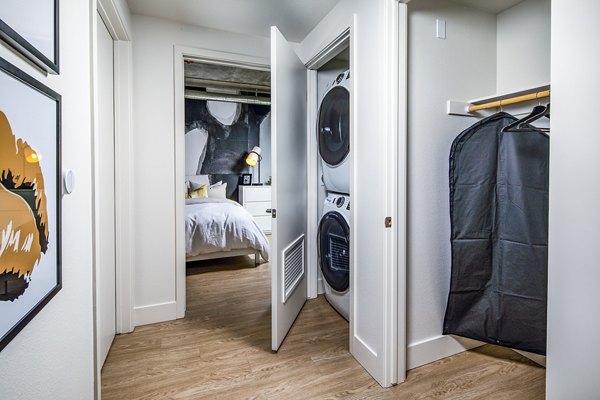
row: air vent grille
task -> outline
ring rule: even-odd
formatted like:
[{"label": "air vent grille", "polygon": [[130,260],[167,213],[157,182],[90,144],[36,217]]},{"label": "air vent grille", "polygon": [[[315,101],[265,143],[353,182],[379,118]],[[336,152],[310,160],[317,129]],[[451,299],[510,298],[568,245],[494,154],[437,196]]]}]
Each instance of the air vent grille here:
[{"label": "air vent grille", "polygon": [[293,292],[304,275],[305,271],[305,250],[304,235],[302,235],[286,248],[283,252],[283,257],[284,269],[283,267],[284,303]]}]

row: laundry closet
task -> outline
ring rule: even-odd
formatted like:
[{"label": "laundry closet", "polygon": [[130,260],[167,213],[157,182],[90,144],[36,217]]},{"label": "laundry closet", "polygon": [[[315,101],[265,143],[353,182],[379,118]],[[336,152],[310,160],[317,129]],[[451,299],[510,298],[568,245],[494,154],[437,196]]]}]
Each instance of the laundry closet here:
[{"label": "laundry closet", "polygon": [[[396,221],[396,175],[397,151],[395,129],[389,124],[398,117],[393,100],[394,86],[387,83],[398,81],[397,63],[389,63],[388,48],[397,54],[398,49],[384,38],[394,35],[399,4],[395,2],[371,2],[342,0],[321,21],[297,47],[289,43],[276,26],[271,29],[271,78],[273,173],[272,202],[276,216],[273,220],[272,253],[272,350],[279,348],[306,300],[324,292],[332,306],[349,322],[349,351],[365,369],[385,387],[395,382],[395,348],[396,258],[395,233],[391,221]],[[324,276],[320,266],[319,246],[329,264]],[[387,12],[392,20],[381,23]],[[326,92],[333,92],[333,100],[328,100]],[[330,112],[319,115],[324,108],[330,108]]]},{"label": "laundry closet", "polygon": [[[275,146],[280,132],[290,132],[295,128],[284,121],[298,121],[297,115],[283,113],[279,110],[297,110],[306,105],[307,125],[306,182],[308,187],[305,241],[307,262],[307,292],[310,297],[333,288],[320,270],[314,277],[315,266],[323,265],[317,244],[323,238],[318,226],[328,211],[346,211],[349,236],[349,287],[346,298],[329,293],[328,300],[345,317],[344,304],[347,298],[351,352],[382,385],[404,381],[405,371],[483,344],[477,341],[443,334],[443,323],[448,297],[452,259],[450,245],[449,158],[452,142],[461,132],[486,116],[502,110],[519,118],[529,113],[534,106],[549,103],[548,97],[470,113],[469,106],[550,90],[550,0],[462,1],[438,0],[414,0],[404,4],[391,1],[363,7],[344,31],[338,23],[336,36],[329,28],[328,40],[316,37],[326,30],[326,22],[336,14],[331,12],[301,45],[298,52],[306,60],[291,68],[292,62],[278,59],[284,53],[285,39],[272,36],[273,133]],[[325,92],[348,77],[350,92],[349,191],[327,188],[327,169],[336,162],[324,162],[318,142],[322,133],[335,134],[330,127],[319,127],[319,108]],[[285,299],[285,288],[273,298],[274,318],[274,337],[285,335],[280,322],[285,319],[291,324],[303,301]],[[278,88],[292,92],[305,85],[308,89],[307,101],[285,106]],[[328,236],[329,246],[339,245],[344,228],[337,228],[338,234]],[[290,82],[303,79],[303,64],[308,67],[307,82],[302,81],[290,91]],[[273,288],[284,280],[274,266]],[[296,71],[282,79],[280,65]],[[292,150],[276,149],[275,159]],[[374,13],[366,30],[365,14]],[[536,124],[547,127],[548,119],[539,119]],[[288,244],[301,235],[288,235]],[[299,139],[291,148],[298,149],[302,144]],[[274,171],[275,193],[278,180]],[[343,226],[340,218],[333,223]],[[542,358],[528,355],[543,363]],[[274,161],[276,169],[283,164]]]}]

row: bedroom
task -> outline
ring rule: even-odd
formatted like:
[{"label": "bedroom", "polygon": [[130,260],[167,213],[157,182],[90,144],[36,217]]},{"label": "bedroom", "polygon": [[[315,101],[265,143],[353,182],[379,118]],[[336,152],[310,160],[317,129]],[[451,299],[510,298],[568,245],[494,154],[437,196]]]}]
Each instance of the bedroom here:
[{"label": "bedroom", "polygon": [[[245,69],[237,67],[211,64],[186,59],[184,64],[185,88],[185,200],[186,263],[206,259],[240,255],[247,249],[254,254],[256,264],[269,260],[269,244],[263,233],[271,234],[271,200],[270,179],[270,75],[268,71]],[[246,212],[242,212],[238,205],[242,205]]]},{"label": "bedroom", "polygon": [[[6,382],[0,389],[0,397],[10,399],[50,398],[81,399],[99,398],[101,381],[97,345],[99,256],[115,258],[117,278],[115,327],[121,338],[130,337],[116,357],[125,363],[147,351],[141,359],[117,375],[123,384],[131,383],[138,397],[151,397],[144,389],[157,389],[157,398],[211,396],[201,388],[208,382],[226,398],[228,388],[248,376],[268,389],[264,397],[277,397],[297,384],[314,398],[335,395],[361,396],[365,390],[383,397],[414,390],[409,396],[441,395],[452,388],[469,389],[479,381],[488,391],[496,386],[478,378],[479,371],[499,379],[511,377],[513,352],[491,355],[477,349],[466,351],[441,333],[441,318],[447,290],[447,185],[447,147],[452,136],[476,120],[446,114],[446,103],[495,94],[503,63],[494,63],[503,48],[495,37],[512,32],[521,44],[543,32],[544,44],[527,50],[545,54],[517,65],[552,64],[553,115],[551,196],[554,200],[550,213],[552,246],[548,335],[550,339],[545,391],[549,399],[589,398],[600,390],[595,374],[597,318],[589,318],[598,299],[593,285],[599,278],[594,247],[598,239],[598,189],[591,183],[598,168],[598,136],[572,115],[593,114],[593,100],[599,84],[589,66],[598,64],[596,48],[598,3],[592,0],[525,0],[522,5],[551,3],[553,13],[538,13],[545,24],[512,24],[514,30],[502,31],[511,0],[484,1],[462,0],[363,1],[349,0],[332,1],[304,32],[297,33],[293,22],[268,21],[258,33],[241,22],[282,15],[298,22],[307,18],[302,7],[271,14],[271,6],[243,8],[238,0],[206,1],[204,27],[176,20],[175,12],[194,18],[193,9],[175,6],[153,17],[134,10],[134,0],[60,0],[61,74],[46,75],[6,42],[0,44],[0,56],[63,96],[62,130],[63,168],[75,175],[75,190],[62,196],[63,289],[0,353],[0,371]],[[307,68],[310,85],[316,80],[312,57],[351,27],[354,48],[350,52],[355,100],[354,126],[364,134],[354,140],[353,233],[361,248],[352,258],[359,271],[355,318],[349,330],[320,317],[332,309],[321,298],[308,301],[280,354],[270,354],[271,367],[256,367],[247,339],[219,337],[225,330],[217,323],[214,346],[202,347],[195,341],[207,332],[186,320],[177,268],[185,265],[185,155],[185,106],[182,56],[201,49],[210,58],[247,56],[242,63],[270,65],[271,42],[267,28],[275,22]],[[113,257],[98,248],[98,180],[103,171],[98,164],[97,10],[111,22],[107,28],[114,41],[115,73],[115,223],[117,249]],[[408,43],[409,77],[394,72],[394,48],[404,55],[393,29],[394,6],[404,10],[408,2],[409,40],[432,38],[421,47]],[[410,120],[427,127],[409,135],[408,160],[400,148],[397,154],[392,130],[394,110],[407,108]],[[194,288],[187,296],[209,295],[213,304],[228,303],[219,294],[223,284],[233,284],[243,270],[232,268],[228,277],[204,283],[215,290]],[[318,181],[305,186],[290,178],[290,192],[308,192],[310,221],[317,225],[319,208]],[[264,299],[259,347],[270,353],[270,299]],[[422,174],[411,178],[409,209],[397,194],[403,178],[416,169]],[[408,272],[407,278],[424,277],[419,283],[398,281],[390,264]],[[485,67],[467,62],[474,53],[462,50],[479,45]],[[436,365],[445,373],[457,373],[458,382],[443,377],[433,386]],[[308,240],[309,265],[316,265],[316,237]],[[408,92],[408,103],[394,104],[393,88]],[[451,352],[461,353],[414,370],[413,366]],[[318,277],[310,275],[307,298],[318,294]],[[300,377],[295,369],[308,360],[319,365]],[[190,373],[176,357],[188,360],[187,367],[207,367],[203,373]],[[388,390],[380,387],[403,381],[402,373],[410,369],[407,383]],[[254,259],[246,256],[243,271],[258,271]],[[216,17],[237,12],[243,17],[233,23]],[[394,301],[394,286],[407,288],[406,296]],[[233,296],[230,303],[249,307],[252,302]],[[315,111],[318,97],[313,91],[307,107]],[[524,381],[540,383],[539,376],[519,375]],[[174,323],[188,328],[178,333],[169,329]],[[414,85],[415,71],[428,80]],[[502,388],[512,391],[519,380],[512,380]],[[326,334],[315,334],[316,326],[328,326]],[[308,113],[306,126],[314,124],[316,115]],[[291,359],[282,355],[287,347],[296,353]],[[387,237],[389,232],[407,233],[407,237]],[[146,0],[138,3],[160,5],[164,1]],[[463,57],[441,49],[456,48]],[[410,384],[413,377],[423,378],[417,386]],[[550,62],[546,52],[548,44],[553,49]],[[262,285],[256,292],[268,291],[270,285]],[[114,385],[117,399],[122,386]],[[344,375],[351,369],[360,375]],[[444,133],[440,126],[453,125]],[[519,358],[518,365],[531,365]],[[399,254],[385,252],[395,247]],[[418,352],[427,346],[431,353]]]}]

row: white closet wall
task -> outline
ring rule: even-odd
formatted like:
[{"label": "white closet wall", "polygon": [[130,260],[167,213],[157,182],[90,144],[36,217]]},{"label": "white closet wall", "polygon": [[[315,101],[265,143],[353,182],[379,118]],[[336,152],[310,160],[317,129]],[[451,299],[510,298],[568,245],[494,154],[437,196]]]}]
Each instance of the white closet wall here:
[{"label": "white closet wall", "polygon": [[[550,37],[549,24],[550,0],[528,0],[498,14],[443,0],[413,0],[409,5],[408,176],[407,341],[408,345],[407,364],[410,369],[456,353],[480,343],[441,335],[449,287],[451,269],[448,164],[451,143],[460,132],[475,123],[480,118],[451,116],[446,113],[446,100],[468,100],[507,91],[520,90],[549,83]],[[436,20],[446,21],[446,39],[436,38]],[[528,110],[532,107],[527,104],[518,108]],[[482,117],[496,111],[481,112]]]},{"label": "white closet wall", "polygon": [[502,93],[520,90],[525,88],[545,85],[550,82],[550,0],[527,0],[497,15],[497,93]]},{"label": "white closet wall", "polygon": [[550,155],[549,275],[548,300],[548,354],[546,396],[548,400],[577,399],[600,399],[600,380],[598,376],[600,317],[598,310],[600,273],[598,247],[600,240],[600,189],[598,183],[600,137],[593,116],[597,115],[597,99],[600,88],[598,69],[600,62],[600,48],[598,44],[600,29],[597,18],[600,13],[600,3],[596,0],[553,0],[552,37],[552,124]]}]

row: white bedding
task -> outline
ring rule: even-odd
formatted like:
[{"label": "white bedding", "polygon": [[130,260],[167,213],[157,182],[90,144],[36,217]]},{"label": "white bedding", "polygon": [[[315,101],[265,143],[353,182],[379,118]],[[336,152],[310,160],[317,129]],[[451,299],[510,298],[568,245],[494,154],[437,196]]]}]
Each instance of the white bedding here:
[{"label": "white bedding", "polygon": [[185,224],[186,238],[186,256],[193,257],[202,254],[249,248],[259,251],[263,259],[269,261],[269,244],[267,238],[251,215],[238,203],[227,199],[213,198],[204,198],[200,199],[186,199],[186,220]]}]

